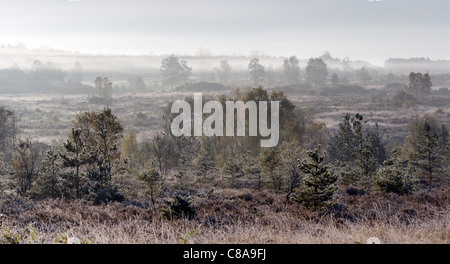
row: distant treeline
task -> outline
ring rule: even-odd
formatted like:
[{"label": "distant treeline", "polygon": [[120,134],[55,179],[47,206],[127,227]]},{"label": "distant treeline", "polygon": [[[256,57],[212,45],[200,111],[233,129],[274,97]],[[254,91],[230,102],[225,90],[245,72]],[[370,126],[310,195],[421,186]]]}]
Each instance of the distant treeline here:
[{"label": "distant treeline", "polygon": [[[72,67],[68,70],[64,70],[54,62],[35,60],[31,63],[31,69],[27,70],[21,69],[16,65],[6,69],[0,70],[0,93],[32,93],[95,94],[96,81],[98,76],[107,76],[112,82],[111,93],[161,91],[224,91],[239,87],[245,88],[262,86],[267,88],[292,92],[300,90],[312,90],[316,91],[325,90],[324,95],[342,93],[333,89],[345,86],[348,91],[358,91],[365,87],[375,86],[380,87],[396,84],[403,87],[408,81],[408,75],[412,72],[422,72],[435,76],[435,72],[445,72],[450,63],[446,61],[433,61],[429,59],[389,59],[385,64],[385,68],[378,68],[364,62],[351,61],[347,58],[343,59],[333,58],[328,52],[323,55],[306,61],[298,59],[295,55],[285,58],[279,58],[263,56],[250,58],[240,57],[230,57],[230,59],[219,57],[192,57],[169,55],[158,62],[152,61],[152,66],[145,72],[140,71],[130,72],[134,67],[120,71],[115,70],[117,61],[113,59],[102,72],[92,71],[92,60],[86,71],[81,62],[75,61]],[[448,74],[437,74],[435,86],[445,86],[450,78]],[[401,68],[405,70],[396,71]]]},{"label": "distant treeline", "polygon": [[398,73],[406,73],[410,71],[417,71],[430,72],[435,74],[444,73],[448,73],[450,68],[450,61],[446,60],[432,60],[429,58],[411,58],[407,59],[397,58],[390,58],[384,62],[384,67],[386,70]]}]

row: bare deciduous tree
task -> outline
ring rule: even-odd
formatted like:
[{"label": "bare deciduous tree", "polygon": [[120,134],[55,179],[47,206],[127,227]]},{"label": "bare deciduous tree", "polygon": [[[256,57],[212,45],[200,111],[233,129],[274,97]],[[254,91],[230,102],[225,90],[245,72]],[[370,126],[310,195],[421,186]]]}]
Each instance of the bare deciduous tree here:
[{"label": "bare deciduous tree", "polygon": [[38,151],[34,147],[29,139],[23,140],[19,139],[19,143],[16,147],[16,151],[13,158],[12,165],[14,171],[14,175],[18,182],[21,194],[25,194],[31,188],[32,182],[36,175],[36,171],[38,163],[39,155]]},{"label": "bare deciduous tree", "polygon": [[163,132],[159,132],[158,131],[152,140],[152,150],[158,163],[159,171],[165,175],[167,175],[170,160],[174,152],[174,142],[172,141],[170,136]]}]

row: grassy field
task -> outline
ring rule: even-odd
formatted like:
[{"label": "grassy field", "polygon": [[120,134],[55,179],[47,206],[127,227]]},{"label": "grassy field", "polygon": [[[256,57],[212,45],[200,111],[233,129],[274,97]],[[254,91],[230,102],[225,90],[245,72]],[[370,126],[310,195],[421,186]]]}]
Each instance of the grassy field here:
[{"label": "grassy field", "polygon": [[3,197],[1,208],[3,214],[0,220],[3,228],[0,232],[0,241],[5,242],[7,235],[11,233],[21,237],[20,243],[55,243],[65,237],[76,237],[87,243],[281,243],[365,243],[369,237],[377,237],[384,243],[394,244],[399,243],[439,243],[446,244],[450,243],[450,207],[449,198],[450,188],[438,190],[432,195],[425,193],[419,193],[408,198],[376,193],[354,196],[350,196],[344,193],[339,194],[340,208],[321,215],[307,211],[291,203],[284,203],[283,198],[266,192],[257,192],[245,189],[237,190],[225,189],[206,197],[205,192],[193,196],[198,215],[193,219],[163,220],[160,216],[160,204],[155,208],[144,202],[113,203],[108,205],[96,206],[81,200],[67,202],[63,200],[51,200],[30,202],[19,198]]},{"label": "grassy field", "polygon": [[[334,129],[342,119],[345,113],[359,113],[372,122],[377,122],[391,140],[402,141],[407,135],[409,122],[418,115],[431,114],[435,116],[441,124],[450,125],[450,104],[447,96],[432,96],[424,100],[418,105],[407,108],[393,109],[386,100],[370,100],[370,95],[340,96],[326,96],[295,93],[288,93],[288,99],[305,112],[313,114],[316,120],[326,123],[328,129]],[[27,137],[48,144],[54,140],[65,139],[70,128],[70,121],[74,119],[77,113],[90,110],[100,110],[104,106],[88,103],[88,95],[70,95],[58,96],[35,94],[37,95],[0,95],[0,104],[15,111],[19,121],[20,137]],[[193,96],[193,92],[151,92],[136,94],[121,94],[113,96],[113,102],[110,106],[113,111],[119,118],[125,128],[134,128],[140,141],[149,137],[163,126],[162,110],[170,100],[178,100]],[[205,92],[204,97],[217,95],[220,93]],[[226,90],[226,94],[232,92]]]}]

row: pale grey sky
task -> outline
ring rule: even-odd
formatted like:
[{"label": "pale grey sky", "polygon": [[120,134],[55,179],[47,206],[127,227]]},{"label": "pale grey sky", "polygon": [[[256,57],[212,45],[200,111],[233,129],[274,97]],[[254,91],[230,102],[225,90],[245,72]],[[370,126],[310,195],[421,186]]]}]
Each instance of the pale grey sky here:
[{"label": "pale grey sky", "polygon": [[157,54],[175,53],[184,54],[194,54],[200,48],[207,48],[214,54],[248,54],[255,50],[276,56],[289,56],[294,54],[301,59],[320,55],[327,50],[334,56],[366,60],[378,65],[390,57],[429,57],[433,59],[450,59],[450,1],[444,0],[291,0],[156,0],[152,1],[136,0],[24,0],[9,1],[0,0],[0,44],[13,44],[21,42],[32,48],[47,46],[59,49],[92,53]]}]

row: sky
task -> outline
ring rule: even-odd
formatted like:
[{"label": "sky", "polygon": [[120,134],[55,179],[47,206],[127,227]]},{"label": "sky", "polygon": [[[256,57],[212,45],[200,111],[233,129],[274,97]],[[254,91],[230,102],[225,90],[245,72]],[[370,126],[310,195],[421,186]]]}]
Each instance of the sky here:
[{"label": "sky", "polygon": [[444,0],[249,0],[52,0],[0,0],[0,44],[15,44],[20,42],[31,48],[50,47],[63,50],[97,54],[125,54],[129,55],[154,54],[198,54],[198,50],[208,50],[215,55],[247,55],[257,52],[278,57],[295,55],[300,58],[319,56],[328,50],[333,57],[348,57],[353,60],[364,60],[380,65],[389,57],[428,57],[432,59],[450,59],[450,1]]}]

